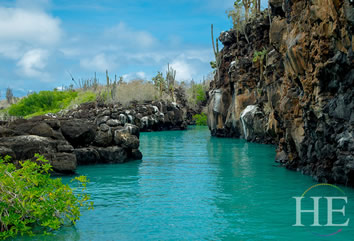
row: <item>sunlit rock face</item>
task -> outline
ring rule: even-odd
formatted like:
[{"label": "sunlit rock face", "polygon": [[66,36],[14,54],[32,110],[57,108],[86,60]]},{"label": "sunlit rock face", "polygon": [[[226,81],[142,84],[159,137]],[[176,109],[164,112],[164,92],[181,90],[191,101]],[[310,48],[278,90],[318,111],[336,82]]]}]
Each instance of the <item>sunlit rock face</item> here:
[{"label": "sunlit rock face", "polygon": [[57,114],[57,117],[62,118],[67,118],[72,119],[72,118],[89,120],[100,126],[103,126],[104,129],[99,130],[106,133],[107,127],[115,128],[129,124],[136,125],[140,131],[150,131],[173,130],[184,130],[187,126],[186,117],[187,111],[184,106],[175,102],[167,101],[146,101],[143,103],[137,103],[133,102],[127,106],[123,106],[119,104],[102,104],[94,102],[85,103],[70,110],[63,111]]},{"label": "sunlit rock face", "polygon": [[[353,137],[354,111],[353,29],[354,23],[354,4],[347,0],[342,1],[336,0],[270,0],[271,11],[263,13],[248,23],[244,34],[240,33],[237,40],[237,32],[232,30],[222,33],[219,39],[225,45],[221,52],[222,60],[220,71],[220,79],[216,76],[210,87],[208,107],[208,124],[213,136],[242,138],[252,141],[264,143],[273,143],[277,145],[277,161],[289,168],[311,175],[317,180],[354,186],[354,141]],[[254,53],[266,50],[263,59],[254,60]]]}]

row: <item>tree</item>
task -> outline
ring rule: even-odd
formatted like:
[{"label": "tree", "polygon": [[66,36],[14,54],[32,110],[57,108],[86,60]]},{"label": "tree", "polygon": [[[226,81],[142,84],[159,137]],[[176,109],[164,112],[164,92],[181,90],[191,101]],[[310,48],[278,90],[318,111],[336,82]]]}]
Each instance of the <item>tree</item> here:
[{"label": "tree", "polygon": [[242,10],[243,7],[240,1],[240,0],[234,2],[234,9],[233,9],[226,11],[228,18],[231,18],[233,23],[233,29],[236,30],[237,34],[237,41],[239,41],[239,34],[241,31],[243,27],[242,27],[244,20],[244,14]]},{"label": "tree", "polygon": [[[252,1],[254,0],[242,0],[242,3],[244,7],[245,13],[245,19],[247,23],[249,17],[249,13],[251,9],[252,5]],[[240,2],[240,0],[235,1],[238,2]]]},{"label": "tree", "polygon": [[259,0],[253,0],[253,5],[252,9],[255,14],[259,14],[260,13],[261,5],[261,1]]}]

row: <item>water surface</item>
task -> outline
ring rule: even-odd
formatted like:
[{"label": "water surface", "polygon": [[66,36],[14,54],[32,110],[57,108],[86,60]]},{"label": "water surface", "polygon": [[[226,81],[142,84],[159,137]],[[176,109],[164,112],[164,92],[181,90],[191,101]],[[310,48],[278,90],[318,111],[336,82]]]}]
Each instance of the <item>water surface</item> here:
[{"label": "water surface", "polygon": [[[311,178],[274,165],[275,146],[247,143],[243,140],[211,138],[207,128],[199,127],[192,127],[187,131],[180,131],[141,133],[141,150],[144,155],[143,161],[138,161],[115,165],[80,166],[77,171],[81,175],[87,175],[91,182],[87,187],[95,206],[93,211],[84,211],[80,220],[75,227],[65,227],[58,231],[54,237],[45,237],[25,238],[29,240],[200,240],[352,240],[354,234],[352,222],[336,235],[323,238],[319,236],[335,232],[339,228],[305,228],[292,226],[295,222],[295,200],[292,196],[300,196],[307,189],[315,184]],[[346,218],[336,212],[333,219],[339,223],[348,218],[354,219],[354,189],[339,187],[348,195],[349,202],[346,207]],[[314,194],[323,196],[338,191],[328,187],[314,189]],[[311,224],[313,219],[312,214],[303,214],[303,223]],[[327,217],[323,215],[326,205],[321,202],[321,224],[325,224]],[[305,203],[303,208],[311,209],[312,204]],[[341,208],[340,202],[335,208]]]}]

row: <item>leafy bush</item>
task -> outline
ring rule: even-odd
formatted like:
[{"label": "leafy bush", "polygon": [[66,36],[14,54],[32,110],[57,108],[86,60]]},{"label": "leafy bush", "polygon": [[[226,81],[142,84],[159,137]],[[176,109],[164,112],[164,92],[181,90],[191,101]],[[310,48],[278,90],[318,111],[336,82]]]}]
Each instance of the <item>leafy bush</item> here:
[{"label": "leafy bush", "polygon": [[197,87],[196,90],[196,99],[197,103],[200,103],[206,100],[206,94],[204,89],[202,85],[200,84],[195,86]]},{"label": "leafy bush", "polygon": [[83,103],[95,101],[97,97],[97,94],[91,91],[79,91],[77,97],[71,101],[70,105],[67,107],[69,108],[76,104],[78,105]]},{"label": "leafy bush", "polygon": [[207,125],[207,115],[204,113],[200,113],[202,114],[197,114],[193,116],[193,119],[196,123],[196,125],[205,126]]},{"label": "leafy bush", "polygon": [[18,170],[14,164],[8,163],[10,156],[0,160],[0,240],[20,234],[23,235],[34,235],[34,230],[39,228],[38,233],[46,233],[50,231],[59,229],[65,223],[69,222],[73,224],[80,218],[80,207],[85,206],[91,210],[93,203],[88,201],[89,197],[83,193],[86,187],[87,179],[83,176],[77,177],[72,181],[78,181],[82,194],[73,194],[76,189],[72,189],[67,185],[63,184],[60,178],[52,179],[49,173],[52,169],[51,165],[41,156],[36,154],[37,162],[29,161],[20,162],[21,168]]},{"label": "leafy bush", "polygon": [[68,106],[73,99],[77,97],[78,93],[73,91],[40,91],[42,92],[32,94],[22,99],[17,103],[9,107],[9,114],[14,116],[18,116],[27,117],[34,114],[39,115],[44,114],[50,112],[55,113]]},{"label": "leafy bush", "polygon": [[190,88],[187,90],[188,98],[188,102],[193,105],[198,105],[205,101],[206,99],[206,92],[207,86],[202,84],[192,84]]}]

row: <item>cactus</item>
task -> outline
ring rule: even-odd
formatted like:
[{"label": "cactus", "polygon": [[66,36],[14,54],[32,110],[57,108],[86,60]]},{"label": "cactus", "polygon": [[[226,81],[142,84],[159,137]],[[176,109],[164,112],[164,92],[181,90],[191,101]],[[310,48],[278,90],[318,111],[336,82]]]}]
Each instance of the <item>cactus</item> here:
[{"label": "cactus", "polygon": [[159,91],[160,99],[162,99],[163,90],[165,89],[165,80],[162,73],[160,72],[158,72],[156,76],[152,78],[153,83],[154,81],[155,88]]},{"label": "cactus", "polygon": [[166,72],[166,79],[168,86],[169,91],[171,95],[172,101],[174,101],[174,88],[175,84],[176,70],[175,70],[171,67],[170,67],[168,63],[168,68]]},{"label": "cactus", "polygon": [[12,103],[13,98],[14,98],[12,89],[11,88],[7,88],[6,91],[6,99],[9,104],[13,104]]},{"label": "cactus", "polygon": [[211,24],[211,32],[212,44],[215,57],[216,69],[217,77],[217,81],[220,81],[220,75],[221,59],[221,55],[219,51],[218,40],[216,37],[216,45],[214,41],[213,28],[213,24]]},{"label": "cactus", "polygon": [[260,79],[262,82],[263,78],[263,72],[264,64],[263,66],[264,59],[266,56],[268,52],[265,48],[261,51],[255,51],[254,54],[253,62],[255,62],[259,61],[260,67],[259,65],[260,71]]},{"label": "cactus", "polygon": [[106,77],[107,83],[107,87],[109,87],[111,83],[110,84],[110,79],[108,74],[108,70],[106,70]]}]

